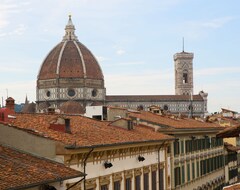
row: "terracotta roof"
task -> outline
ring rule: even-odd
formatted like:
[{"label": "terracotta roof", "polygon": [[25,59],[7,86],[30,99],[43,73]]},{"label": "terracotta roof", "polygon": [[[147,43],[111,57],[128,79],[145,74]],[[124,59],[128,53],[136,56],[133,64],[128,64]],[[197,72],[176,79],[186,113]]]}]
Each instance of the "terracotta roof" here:
[{"label": "terracotta roof", "polygon": [[56,45],[49,53],[43,62],[38,76],[38,80],[42,80],[60,78],[81,78],[98,79],[103,80],[103,74],[99,64],[94,56],[88,48],[78,41],[70,40],[66,40],[68,41],[63,41]]},{"label": "terracotta roof", "polygon": [[227,150],[232,152],[236,152],[240,150],[240,146],[235,146],[226,142],[224,142],[224,145]]},{"label": "terracotta roof", "polygon": [[[188,95],[111,95],[113,96],[107,95],[106,97],[106,101],[109,102],[118,102],[116,101],[123,102],[147,102],[164,101],[188,101],[190,100],[190,96]],[[193,95],[193,101],[203,101],[203,98],[200,96],[202,95]]]},{"label": "terracotta roof", "polygon": [[63,164],[52,161],[45,158],[34,156],[30,154],[0,144],[0,190],[9,189],[23,189],[37,186],[43,184],[55,182],[78,177],[83,176],[83,173],[80,172],[67,167]]},{"label": "terracotta roof", "polygon": [[221,128],[218,124],[200,121],[194,119],[188,118],[178,118],[175,116],[170,116],[158,115],[151,112],[143,111],[138,112],[140,113],[133,112],[129,112],[129,117],[134,118],[138,118],[145,121],[149,121],[149,122],[158,124],[164,126],[172,128],[181,128],[185,129],[190,128]]},{"label": "terracotta roof", "polygon": [[240,188],[240,183],[236,184],[234,184],[223,188],[223,190],[239,190]]},{"label": "terracotta roof", "polygon": [[50,123],[60,117],[61,115],[35,114],[15,114],[16,119],[9,119],[8,124],[13,127],[15,127],[40,136],[62,142],[67,145],[75,144],[78,146],[87,146],[85,147],[96,146],[108,145],[119,144],[128,144],[140,142],[151,141],[160,141],[173,138],[171,136],[165,135],[154,131],[151,127],[136,126],[134,130],[129,130],[123,129],[119,127],[110,126],[108,122],[100,121],[77,115],[71,115],[66,116],[70,121],[71,130],[72,134],[60,132],[52,129],[49,129]]},{"label": "terracotta roof", "polygon": [[217,137],[227,138],[230,137],[239,137],[240,131],[240,124],[239,126],[229,127],[228,127],[221,131],[217,134]]},{"label": "terracotta roof", "polygon": [[70,41],[65,42],[60,42],[57,46],[52,49],[44,61],[41,67],[38,77],[39,80],[52,79],[60,77],[61,78],[84,78],[85,67],[86,69],[86,78],[95,79],[99,79],[103,80],[103,75],[100,67],[97,61],[93,55],[82,43],[78,42]]}]

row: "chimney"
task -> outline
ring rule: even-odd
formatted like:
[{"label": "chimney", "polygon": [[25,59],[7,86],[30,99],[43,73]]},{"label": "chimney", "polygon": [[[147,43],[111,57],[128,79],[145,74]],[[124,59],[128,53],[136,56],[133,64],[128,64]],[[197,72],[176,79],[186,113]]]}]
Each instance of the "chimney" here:
[{"label": "chimney", "polygon": [[70,119],[68,118],[58,117],[58,118],[53,120],[50,124],[49,128],[54,130],[57,131],[65,133],[67,133],[71,134],[70,121]]},{"label": "chimney", "polygon": [[127,126],[128,130],[132,130],[133,128],[133,121],[131,119],[127,121]]},{"label": "chimney", "polygon": [[70,133],[71,134],[70,121],[70,119],[65,119],[65,131],[66,133]]},{"label": "chimney", "polygon": [[11,97],[8,97],[6,100],[6,108],[8,108],[10,110],[14,112],[15,111],[14,108],[15,104],[15,100]]}]

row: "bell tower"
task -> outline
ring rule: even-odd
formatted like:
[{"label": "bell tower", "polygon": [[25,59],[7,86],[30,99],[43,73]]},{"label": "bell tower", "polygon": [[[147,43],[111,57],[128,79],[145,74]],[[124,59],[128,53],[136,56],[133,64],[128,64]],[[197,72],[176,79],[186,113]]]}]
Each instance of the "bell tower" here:
[{"label": "bell tower", "polygon": [[183,51],[179,53],[174,54],[174,62],[175,68],[174,66],[175,72],[175,94],[178,95],[189,95],[193,94],[193,60],[194,54],[192,53],[185,52],[183,48]]}]

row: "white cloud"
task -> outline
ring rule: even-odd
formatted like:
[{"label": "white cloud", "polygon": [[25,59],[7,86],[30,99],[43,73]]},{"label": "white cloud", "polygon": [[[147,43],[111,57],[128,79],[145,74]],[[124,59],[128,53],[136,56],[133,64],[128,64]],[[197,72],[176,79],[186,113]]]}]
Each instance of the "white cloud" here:
[{"label": "white cloud", "polygon": [[3,28],[8,25],[9,22],[4,18],[0,15],[0,29]]},{"label": "white cloud", "polygon": [[183,36],[185,36],[189,38],[190,39],[196,39],[202,36],[205,36],[209,31],[218,29],[223,27],[230,22],[236,18],[228,16],[227,16],[225,17],[217,18],[206,20],[200,20],[188,21],[184,23],[179,26],[179,32],[180,30],[183,34]]},{"label": "white cloud", "polygon": [[96,58],[98,61],[99,62],[103,62],[109,60],[108,58],[101,56],[96,56]]},{"label": "white cloud", "polygon": [[230,16],[227,17],[217,18],[209,20],[203,21],[189,21],[184,24],[188,26],[186,27],[189,27],[193,29],[214,29],[222,27],[226,24],[234,19],[233,17],[228,17]]},{"label": "white cloud", "polygon": [[0,90],[1,96],[2,94],[4,101],[6,98],[6,94],[7,96],[6,88],[8,92],[8,96],[9,96],[14,98],[16,103],[23,103],[25,100],[26,95],[27,95],[29,100],[31,101],[35,101],[36,97],[35,93],[36,89],[36,81],[34,80],[30,81],[22,81],[7,83],[1,84],[0,82],[0,86],[2,87]]},{"label": "white cloud", "polygon": [[233,17],[222,17],[224,18],[211,19],[213,20],[202,22],[203,23],[199,23],[200,27],[209,28],[213,28],[213,29],[222,27],[223,26],[229,22],[233,20]]},{"label": "white cloud", "polygon": [[[0,7],[0,29],[2,29],[2,30],[6,28],[7,31],[1,32],[0,30],[0,37],[3,37],[9,35],[22,35],[26,28],[23,24],[18,24],[14,23],[16,15],[14,14],[13,16],[13,13],[17,13],[28,10],[27,9],[27,6],[31,3],[28,1],[19,2],[11,1],[12,0],[8,1],[1,2]],[[10,22],[11,22],[11,27],[8,27]],[[12,27],[16,27],[14,26],[17,25],[17,27],[13,29],[11,28]]]},{"label": "white cloud", "polygon": [[9,13],[18,13],[22,11],[23,11],[27,10],[25,9],[27,5],[28,6],[30,3],[30,1],[14,2],[16,1],[4,1],[6,2],[1,2],[0,7],[0,12]]},{"label": "white cloud", "polygon": [[131,62],[122,62],[115,64],[118,65],[122,66],[127,65],[125,66],[130,65],[142,65],[146,64],[142,61],[133,61]]},{"label": "white cloud", "polygon": [[8,34],[6,33],[0,33],[0,38],[6,36]]},{"label": "white cloud", "polygon": [[122,49],[118,49],[116,52],[116,54],[121,56],[122,55],[126,53],[126,51]]},{"label": "white cloud", "polygon": [[141,72],[137,74],[107,74],[105,75],[105,79],[107,91],[108,94],[140,94],[173,94],[173,88],[174,90],[173,81],[173,74],[169,72],[162,72],[158,71],[154,70],[156,71]]},{"label": "white cloud", "polygon": [[6,73],[4,72],[15,73],[26,73],[31,72],[25,68],[20,68],[16,66],[18,65],[11,65],[9,66],[1,66],[1,72],[0,73]]},{"label": "white cloud", "polygon": [[16,27],[18,28],[15,28],[11,33],[10,31],[9,35],[23,35],[26,30],[26,26],[24,24],[20,24]]}]

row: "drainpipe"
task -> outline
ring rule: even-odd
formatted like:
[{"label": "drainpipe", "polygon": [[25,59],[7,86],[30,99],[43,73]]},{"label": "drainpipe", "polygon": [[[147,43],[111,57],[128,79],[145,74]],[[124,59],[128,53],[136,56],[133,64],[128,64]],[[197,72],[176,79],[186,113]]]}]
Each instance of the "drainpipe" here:
[{"label": "drainpipe", "polygon": [[93,147],[88,153],[84,160],[84,170],[83,174],[84,172],[84,177],[71,186],[66,189],[67,190],[71,189],[73,187],[82,181],[84,182],[84,190],[86,190],[86,173],[85,175],[86,171],[86,162],[91,153],[94,149]]},{"label": "drainpipe", "polygon": [[158,151],[158,164],[159,168],[158,172],[159,172],[158,178],[159,184],[159,190],[160,190],[160,176],[161,178],[160,173],[160,158],[159,153],[160,155],[160,150],[164,145],[166,141],[165,140],[159,148]]},{"label": "drainpipe", "polygon": [[[88,153],[85,159],[84,160],[84,175],[86,172],[86,162],[91,153],[92,151],[93,153],[94,148],[92,148]],[[84,181],[83,180],[84,184],[84,190],[86,190],[86,174],[83,179]]]}]

